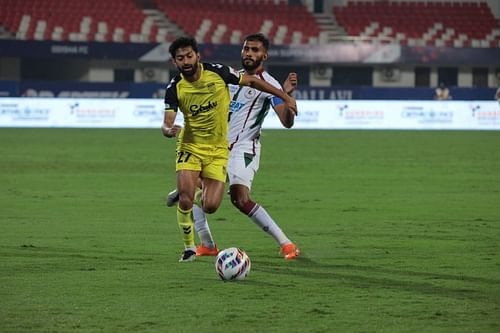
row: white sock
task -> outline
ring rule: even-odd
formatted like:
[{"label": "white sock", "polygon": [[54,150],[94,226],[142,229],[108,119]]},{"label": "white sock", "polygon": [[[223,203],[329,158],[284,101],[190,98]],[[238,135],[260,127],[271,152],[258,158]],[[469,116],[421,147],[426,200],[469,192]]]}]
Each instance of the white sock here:
[{"label": "white sock", "polygon": [[215,244],[211,234],[207,219],[203,211],[198,205],[194,204],[193,207],[193,211],[194,227],[203,245],[207,247],[211,248],[215,247]]},{"label": "white sock", "polygon": [[274,221],[264,208],[259,205],[258,206],[250,217],[250,219],[260,227],[274,238],[279,245],[283,245],[291,242],[286,236],[280,228]]}]

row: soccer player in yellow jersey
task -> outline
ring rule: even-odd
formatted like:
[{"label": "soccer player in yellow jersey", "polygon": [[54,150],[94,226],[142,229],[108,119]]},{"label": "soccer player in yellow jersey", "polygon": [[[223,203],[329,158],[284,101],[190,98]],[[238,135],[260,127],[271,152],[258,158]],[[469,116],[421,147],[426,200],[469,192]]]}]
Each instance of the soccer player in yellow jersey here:
[{"label": "soccer player in yellow jersey", "polygon": [[[220,64],[201,63],[196,39],[189,37],[180,37],[173,42],[169,49],[174,64],[180,73],[171,80],[167,87],[165,95],[165,112],[162,130],[164,137],[175,137],[180,131],[180,126],[174,125],[177,109],[180,109],[184,117],[184,128],[178,139],[176,165],[177,189],[179,193],[179,200],[177,210],[177,218],[184,244],[184,249],[179,262],[193,261],[196,257],[193,224],[193,202],[197,203],[205,213],[214,213],[219,207],[223,197],[228,155],[228,117],[230,98],[228,84],[247,86],[278,96],[284,101],[289,110],[296,113],[297,107],[294,99],[281,90],[254,76],[239,73],[227,66]],[[196,193],[198,177],[202,179],[202,191]]]}]

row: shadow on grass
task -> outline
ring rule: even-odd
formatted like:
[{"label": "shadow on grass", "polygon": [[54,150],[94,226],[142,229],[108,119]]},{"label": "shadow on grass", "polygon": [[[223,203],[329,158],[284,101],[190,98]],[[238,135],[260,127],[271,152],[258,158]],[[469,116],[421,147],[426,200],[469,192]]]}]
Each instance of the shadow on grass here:
[{"label": "shadow on grass", "polygon": [[[483,287],[479,287],[478,283],[487,285],[486,289],[500,290],[500,280],[468,276],[404,270],[399,270],[381,267],[357,265],[341,265],[318,263],[304,254],[292,262],[283,262],[282,259],[268,260],[260,258],[253,261],[252,270],[272,274],[288,275],[306,279],[336,282],[340,284],[348,284],[358,288],[378,288],[395,289],[431,295],[461,299],[465,298],[479,300],[489,299],[500,306],[500,299],[486,293]],[[427,282],[422,279],[451,283],[464,282],[463,287],[448,287]]]},{"label": "shadow on grass", "polygon": [[[307,252],[302,254],[297,260],[287,262],[280,257],[261,254],[252,257],[252,271],[275,275],[287,275],[293,278],[307,279],[325,282],[351,285],[358,288],[378,288],[395,289],[431,295],[461,299],[490,300],[500,305],[500,298],[486,294],[487,290],[500,290],[500,280],[469,276],[438,273],[389,268],[377,266],[346,264],[331,264],[317,261],[307,256]],[[3,255],[14,258],[26,257],[39,258],[63,258],[75,260],[74,264],[80,267],[78,260],[89,260],[93,262],[92,270],[103,265],[110,266],[109,261],[129,265],[142,265],[159,261],[164,262],[166,254],[102,251],[96,248],[86,253],[73,249],[46,248],[27,245],[23,245],[19,247],[3,247]],[[241,282],[250,285],[257,285],[273,287],[292,287],[296,286],[296,281],[269,282],[271,281],[249,279]],[[199,257],[193,265],[214,265],[214,257]],[[461,287],[455,287],[441,286],[445,283],[457,285],[461,283]],[[55,269],[44,264],[40,269],[50,270]],[[102,259],[106,259],[106,263],[101,263]],[[173,264],[177,264],[176,260]]]}]

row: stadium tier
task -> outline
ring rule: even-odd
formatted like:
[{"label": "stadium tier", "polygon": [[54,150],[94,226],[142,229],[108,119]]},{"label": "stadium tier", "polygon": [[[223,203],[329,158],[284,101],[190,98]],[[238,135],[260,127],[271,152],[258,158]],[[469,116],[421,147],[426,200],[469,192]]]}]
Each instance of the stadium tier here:
[{"label": "stadium tier", "polygon": [[193,35],[200,43],[227,44],[240,44],[245,35],[258,31],[265,33],[274,45],[295,45],[314,44],[333,41],[328,37],[332,26],[337,30],[333,39],[385,42],[394,42],[410,46],[483,47],[498,47],[500,43],[500,26],[487,3],[480,1],[465,2],[397,1],[374,0],[337,2],[326,14],[330,26],[324,24],[325,15],[314,15],[303,1],[269,0],[76,0],[69,2],[58,0],[2,0],[2,8],[0,12],[0,37],[24,40],[79,41],[151,43],[171,41],[177,36],[187,34]]},{"label": "stadium tier", "polygon": [[196,37],[197,41],[218,44],[239,44],[245,35],[259,31],[267,35],[275,45],[290,44],[300,44],[317,43],[320,31],[313,15],[302,5],[289,5],[284,1],[268,1],[248,0],[244,1],[218,0],[207,0],[203,1],[189,0],[156,0],[157,7],[161,9],[168,17],[186,32]]},{"label": "stadium tier", "polygon": [[[218,44],[229,43],[240,44],[245,34],[261,31],[267,34],[275,44],[306,44],[310,42],[317,42],[320,31],[312,14],[302,5],[288,5],[283,1],[249,0],[206,0],[202,1],[184,0],[158,0],[149,2],[128,0],[79,0],[68,3],[58,0],[2,0],[2,9],[0,13],[0,24],[5,34],[23,40],[86,41],[113,42],[159,42],[170,41],[180,34],[190,34],[197,37],[200,42],[210,42]],[[249,5],[256,10],[249,12]]]},{"label": "stadium tier", "polygon": [[364,40],[368,39],[389,42],[396,41],[403,45],[416,46],[478,47],[499,47],[500,33],[499,25],[486,2],[443,2],[409,1],[405,2],[395,1],[350,1],[347,6],[333,6],[333,13],[339,22],[350,36]]},{"label": "stadium tier", "polygon": [[123,42],[148,42],[152,40],[157,29],[154,25],[138,7],[131,0],[108,0],[104,1],[96,0],[84,1],[80,0],[69,3],[58,0],[2,0],[0,23],[5,29],[15,35],[15,39],[31,40],[78,41]]}]

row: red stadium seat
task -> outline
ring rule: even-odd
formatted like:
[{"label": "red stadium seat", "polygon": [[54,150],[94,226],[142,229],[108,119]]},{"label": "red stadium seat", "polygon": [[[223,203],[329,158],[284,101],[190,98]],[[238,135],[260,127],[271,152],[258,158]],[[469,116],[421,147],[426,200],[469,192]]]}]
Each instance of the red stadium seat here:
[{"label": "red stadium seat", "polygon": [[[453,45],[460,34],[466,35],[466,45],[471,45],[469,41],[473,39],[495,44],[494,37],[490,36],[499,30],[499,26],[486,2],[462,2],[458,3],[446,2],[413,1],[403,2],[385,2],[348,1],[347,5],[342,7],[333,6],[333,14],[339,23],[351,37],[363,37],[363,33],[375,22],[380,25],[371,33],[369,37],[383,37],[391,41],[398,33],[406,36],[400,43],[406,45],[409,39],[421,41],[426,45],[432,46],[436,44]],[[391,28],[394,34],[383,34],[384,28]],[[454,34],[446,33],[447,29],[453,29]],[[412,19],[404,19],[410,15]]]},{"label": "red stadium seat", "polygon": [[[129,41],[132,34],[140,34],[142,25],[146,17],[143,13],[141,8],[137,7],[132,0],[74,0],[70,4],[56,0],[38,0],[34,1],[18,0],[3,0],[0,19],[0,23],[9,31],[28,40],[35,39],[35,36],[44,39],[51,39],[54,32],[62,36],[62,40],[68,40],[71,36],[91,41],[95,40],[98,22],[107,22],[108,34],[112,36],[116,28],[124,28],[124,41]],[[36,33],[37,25],[42,21],[47,23],[44,31]],[[149,35],[144,37],[147,41],[154,42]],[[23,16],[28,17],[22,24]],[[112,37],[105,37],[106,41]]]},{"label": "red stadium seat", "polygon": [[[310,38],[319,38],[320,30],[312,14],[303,5],[287,5],[285,1],[280,2],[261,0],[240,0],[236,1],[220,0],[206,0],[202,1],[184,0],[156,0],[156,6],[170,19],[186,32],[194,36],[201,42],[211,42],[219,24],[224,24],[228,30],[220,37],[220,42],[230,42],[239,44],[246,34],[261,31],[267,19],[272,22],[267,34],[270,39],[286,44],[290,43],[295,32],[299,32],[303,35],[302,42],[307,44]],[[203,30],[201,26],[203,19],[210,19],[211,27],[202,35]],[[232,38],[237,32],[241,32],[240,37],[236,39]],[[189,12],[180,13],[183,8],[189,8]],[[279,25],[287,28],[279,29]],[[279,31],[283,34],[278,36]]]},{"label": "red stadium seat", "polygon": [[[333,6],[333,15],[349,36],[356,38],[372,39],[387,42],[398,41],[403,45],[416,42],[420,45],[491,45],[498,47],[500,36],[499,25],[485,0],[464,2],[434,1],[398,1],[394,0],[380,1],[371,0],[357,1],[348,0],[345,6]],[[117,28],[124,31],[116,42],[163,42],[176,38],[149,18],[138,5],[141,1],[129,0],[73,0],[70,5],[59,0],[2,0],[2,9],[0,13],[0,25],[17,38],[31,40],[36,39],[112,41]],[[152,7],[159,10],[185,33],[195,36],[200,42],[229,43],[239,44],[246,34],[262,31],[274,42],[280,44],[308,44],[320,40],[321,30],[314,17],[304,5],[289,5],[287,0],[151,0]]]}]

